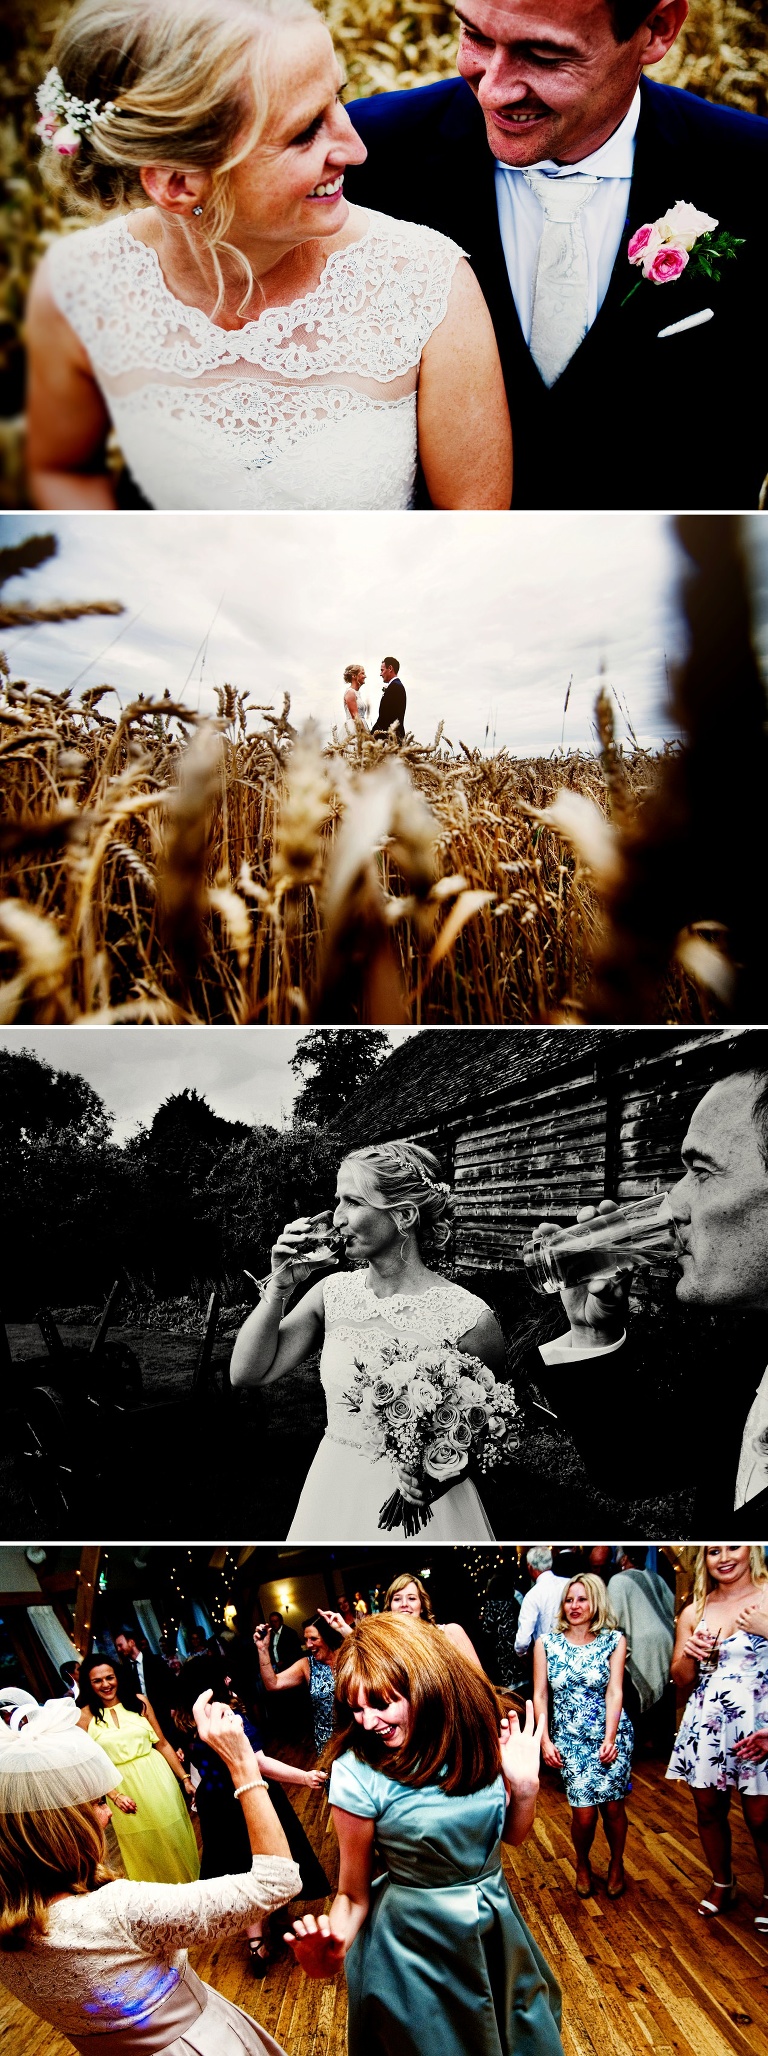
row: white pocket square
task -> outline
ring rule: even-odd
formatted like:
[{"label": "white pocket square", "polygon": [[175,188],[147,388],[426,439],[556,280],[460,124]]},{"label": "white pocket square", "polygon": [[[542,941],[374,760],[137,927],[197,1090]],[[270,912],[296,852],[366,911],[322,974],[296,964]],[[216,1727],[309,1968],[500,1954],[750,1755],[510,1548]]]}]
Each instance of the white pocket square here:
[{"label": "white pocket square", "polygon": [[699,326],[714,318],[714,309],[706,308],[678,322],[668,326],[658,332],[658,340],[670,337]]}]

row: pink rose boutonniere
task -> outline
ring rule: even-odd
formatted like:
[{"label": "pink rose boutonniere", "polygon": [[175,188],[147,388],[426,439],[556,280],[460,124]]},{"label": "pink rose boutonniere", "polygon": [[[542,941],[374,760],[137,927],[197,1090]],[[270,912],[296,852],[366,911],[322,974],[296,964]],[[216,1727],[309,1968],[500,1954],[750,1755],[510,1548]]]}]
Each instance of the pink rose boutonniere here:
[{"label": "pink rose boutonniere", "polygon": [[[717,236],[718,221],[685,201],[679,201],[654,223],[643,224],[630,239],[627,252],[629,263],[639,269],[643,278],[655,284],[669,283],[681,277],[686,269],[717,282],[721,279],[721,262],[733,258],[744,240],[723,229]],[[622,306],[634,295],[643,280],[638,277],[625,297]]]}]

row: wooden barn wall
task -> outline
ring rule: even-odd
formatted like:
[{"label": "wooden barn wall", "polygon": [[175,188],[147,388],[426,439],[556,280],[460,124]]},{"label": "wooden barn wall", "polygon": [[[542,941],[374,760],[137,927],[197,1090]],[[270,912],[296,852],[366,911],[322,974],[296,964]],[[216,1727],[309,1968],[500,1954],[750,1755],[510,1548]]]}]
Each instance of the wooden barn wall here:
[{"label": "wooden barn wall", "polygon": [[628,1201],[669,1185],[682,1175],[680,1147],[694,1104],[727,1064],[727,1046],[690,1033],[686,1040],[655,1055],[650,1032],[648,1056],[633,1057],[610,1072],[596,1068],[520,1095],[501,1112],[472,1114],[455,1141],[453,1169],[457,1202],[454,1262],[461,1271],[488,1271],[513,1265],[536,1222],[543,1219],[572,1220],[579,1206],[608,1197]]}]

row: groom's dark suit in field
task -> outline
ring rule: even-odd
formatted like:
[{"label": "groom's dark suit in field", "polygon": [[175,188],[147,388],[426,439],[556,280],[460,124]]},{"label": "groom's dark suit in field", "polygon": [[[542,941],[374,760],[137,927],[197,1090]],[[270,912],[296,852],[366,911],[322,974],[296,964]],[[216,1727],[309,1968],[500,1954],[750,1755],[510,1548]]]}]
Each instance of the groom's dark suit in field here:
[{"label": "groom's dark suit in field", "polygon": [[[523,337],[509,281],[497,216],[494,162],[481,109],[463,78],[356,102],[347,111],[369,150],[368,161],[345,175],[348,198],[370,208],[437,228],[459,243],[470,259],[492,316],[513,420],[515,508],[628,508],[713,510],[756,506],[768,464],[764,395],[764,302],[768,272],[768,123],[643,79],[628,216],[606,298],[584,340],[554,385],[546,388]],[[715,217],[720,228],[745,239],[735,258],[724,264],[720,283],[688,275],[662,286],[647,281],[627,261],[627,244],[637,228],[660,217],[680,199]],[[714,318],[661,340],[659,330],[709,306]],[[637,278],[641,283],[628,304],[621,304]]]}]

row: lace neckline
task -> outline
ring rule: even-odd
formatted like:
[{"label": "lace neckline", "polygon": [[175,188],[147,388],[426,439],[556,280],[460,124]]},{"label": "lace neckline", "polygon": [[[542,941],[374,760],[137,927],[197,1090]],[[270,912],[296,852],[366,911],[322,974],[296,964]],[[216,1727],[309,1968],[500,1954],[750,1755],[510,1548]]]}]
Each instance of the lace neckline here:
[{"label": "lace neckline", "polygon": [[367,1276],[361,1278],[361,1292],[377,1306],[383,1307],[395,1305],[409,1304],[423,1300],[436,1291],[450,1291],[451,1283],[429,1282],[421,1292],[399,1293],[383,1296],[377,1295],[368,1283]]},{"label": "lace neckline", "polygon": [[201,307],[178,298],[167,283],[157,250],[132,232],[125,216],[117,217],[116,236],[121,235],[131,248],[147,258],[160,291],[169,305],[182,316],[205,324],[208,329],[223,337],[244,335],[256,329],[269,315],[295,321],[304,311],[311,308],[330,279],[331,272],[338,262],[364,246],[373,233],[373,216],[369,213],[360,236],[327,255],[318,281],[314,288],[300,297],[266,306],[236,329],[228,329],[212,319]]}]

